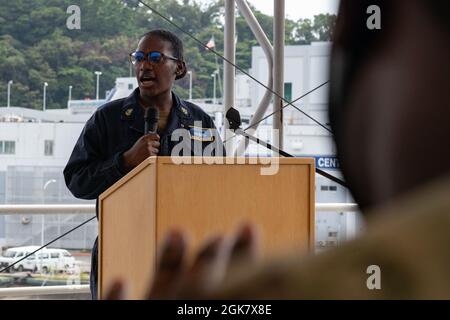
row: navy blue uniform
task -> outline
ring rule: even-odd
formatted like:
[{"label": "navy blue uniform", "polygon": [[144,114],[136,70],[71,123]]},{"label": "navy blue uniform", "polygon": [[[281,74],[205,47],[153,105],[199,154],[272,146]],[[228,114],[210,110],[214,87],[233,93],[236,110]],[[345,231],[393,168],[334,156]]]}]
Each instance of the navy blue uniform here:
[{"label": "navy blue uniform", "polygon": [[[87,122],[76,144],[69,160],[64,170],[64,174],[66,185],[75,197],[85,199],[97,199],[99,195],[115,183],[127,173],[123,164],[122,154],[133,146],[136,141],[144,134],[144,109],[138,104],[139,87],[128,97],[107,103],[99,108]],[[200,107],[181,99],[172,92],[173,104],[165,130],[158,132],[160,140],[159,156],[169,156],[177,141],[171,141],[171,134],[175,129],[184,128],[192,133],[191,137],[192,141],[202,139],[202,150],[212,142],[222,145],[220,139],[217,134],[211,138],[211,134],[204,134],[209,129],[216,129],[212,120]],[[97,295],[97,239],[93,246],[91,265],[91,292],[94,299]],[[196,151],[192,148],[191,155],[201,156]],[[193,125],[198,121],[202,121],[201,127]]]}]

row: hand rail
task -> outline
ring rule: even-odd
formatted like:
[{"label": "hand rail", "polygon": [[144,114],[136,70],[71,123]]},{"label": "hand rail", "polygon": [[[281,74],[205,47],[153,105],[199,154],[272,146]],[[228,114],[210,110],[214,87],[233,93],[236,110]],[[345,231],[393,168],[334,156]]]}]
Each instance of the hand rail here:
[{"label": "hand rail", "polygon": [[0,297],[16,297],[29,296],[48,295],[71,294],[79,294],[90,293],[89,285],[60,285],[56,286],[49,286],[41,287],[43,286],[29,287],[0,288]]},{"label": "hand rail", "polygon": [[0,205],[0,215],[31,214],[91,214],[89,213],[95,214],[95,204],[7,204],[3,205]]},{"label": "hand rail", "polygon": [[[0,215],[23,214],[78,214],[95,213],[95,204],[62,204],[55,205],[43,204],[19,205],[9,204],[7,205],[0,205]],[[76,294],[89,293],[89,285],[65,285],[61,286],[31,287],[0,288],[0,297],[22,297],[43,295],[72,294]],[[356,203],[316,203],[315,206],[316,212],[355,212],[360,211]]]},{"label": "hand rail", "polygon": [[[12,215],[35,214],[95,214],[95,204],[22,204],[8,204],[4,205],[0,205],[0,215]],[[316,212],[355,212],[359,211],[357,204],[353,203],[315,203]]]}]

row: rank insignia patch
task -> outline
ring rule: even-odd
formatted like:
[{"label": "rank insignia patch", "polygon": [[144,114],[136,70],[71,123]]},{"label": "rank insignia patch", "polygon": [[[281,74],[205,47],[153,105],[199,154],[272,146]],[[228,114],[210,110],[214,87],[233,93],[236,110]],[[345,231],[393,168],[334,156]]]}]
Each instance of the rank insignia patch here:
[{"label": "rank insignia patch", "polygon": [[188,113],[188,112],[186,108],[182,107],[181,106],[181,110],[187,117]]},{"label": "rank insignia patch", "polygon": [[133,112],[133,108],[128,108],[130,109],[127,109],[124,113],[126,117],[130,117]]}]

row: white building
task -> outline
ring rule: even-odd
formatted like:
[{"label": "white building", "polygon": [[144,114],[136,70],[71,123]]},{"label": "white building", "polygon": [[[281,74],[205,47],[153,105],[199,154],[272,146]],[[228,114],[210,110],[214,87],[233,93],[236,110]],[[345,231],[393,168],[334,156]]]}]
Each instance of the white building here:
[{"label": "white building", "polygon": [[[0,108],[0,175],[0,204],[37,204],[48,203],[57,204],[86,202],[74,198],[65,186],[62,170],[67,162],[77,138],[90,114],[83,114],[71,115],[69,109],[54,111],[50,109],[46,112],[22,108]],[[41,237],[43,233],[45,242],[52,240],[62,233],[88,219],[90,215],[46,215],[45,217],[37,215],[9,216],[0,215],[0,245],[41,245]],[[57,246],[71,248],[89,248],[92,244],[96,234],[96,221],[53,244]],[[45,218],[44,230],[42,224]]]},{"label": "white building", "polygon": [[[299,97],[329,80],[329,62],[331,51],[331,42],[317,42],[310,45],[294,46],[285,46],[284,51],[284,98],[288,101],[296,101],[292,104],[322,124],[328,127],[328,96],[329,84],[325,85],[297,101]],[[336,150],[332,138],[331,133],[320,126],[292,106],[289,105],[283,109],[284,129],[284,143],[283,150],[295,156],[315,158],[317,167],[337,177],[342,178],[336,156]],[[353,213],[326,213],[316,212],[316,238],[319,246],[326,245],[332,245],[332,242],[338,242],[357,233],[362,226],[361,215]],[[332,181],[316,174],[316,202],[321,203],[335,202],[340,203],[354,202],[347,189]],[[252,47],[252,65],[250,74],[259,81],[266,85],[269,71],[266,58],[261,47]],[[266,91],[264,87],[250,79],[248,89],[248,96],[251,100],[250,106],[239,110],[243,119],[254,113]],[[258,128],[257,135],[267,141],[272,141],[272,117],[268,117]],[[262,149],[253,144],[249,148],[248,154],[252,154]],[[266,113],[267,115],[273,112],[273,107],[271,104]]]},{"label": "white building", "polygon": [[[106,101],[113,100],[128,96],[137,86],[136,78],[117,78],[115,87],[107,95],[105,100],[95,100],[69,101],[67,109],[41,111],[22,108],[0,108],[0,203],[18,204],[31,203],[85,203],[86,201],[75,199],[66,188],[62,173],[77,139],[86,121],[97,108]],[[290,106],[284,110],[285,128],[285,151],[298,156],[315,157],[317,166],[340,178],[331,134]],[[322,43],[309,46],[285,46],[285,98],[292,100],[327,80],[328,60],[330,53],[330,43]],[[42,216],[0,216],[0,245],[40,245],[42,232]],[[352,213],[318,213],[316,217],[316,236],[319,246],[332,245],[349,235],[353,235],[359,226],[358,216]],[[239,72],[236,76],[236,107],[240,112],[244,121],[248,121],[255,111],[266,89]],[[45,217],[44,235],[46,243],[66,231],[91,217],[91,215],[52,215]],[[294,104],[322,123],[327,124],[327,85]],[[350,195],[346,189],[327,179],[317,175],[316,184],[316,202],[352,202]],[[69,248],[91,248],[97,232],[97,222],[93,222],[60,240],[54,246]],[[261,48],[255,47],[252,52],[252,66],[250,74],[263,83],[267,81],[267,63]],[[219,128],[223,122],[223,105],[207,103],[195,100],[195,102],[214,118]],[[270,142],[272,125],[269,117],[258,129],[258,136]],[[268,153],[263,147],[251,144],[247,154]],[[272,112],[270,106],[267,112]]]},{"label": "white building", "polygon": [[[74,198],[66,187],[62,172],[69,158],[75,144],[86,122],[96,109],[107,101],[125,97],[138,86],[135,78],[117,78],[115,87],[109,92],[105,100],[74,100],[68,101],[68,107],[63,109],[48,109],[44,112],[39,110],[14,107],[0,107],[0,204],[53,204],[94,203]],[[93,215],[46,215],[45,217],[37,215],[10,216],[0,215],[0,246],[40,245],[43,233],[44,242],[48,242],[72,228],[89,219]],[[93,221],[53,244],[58,247],[84,249],[90,249],[97,234],[97,222]]]}]

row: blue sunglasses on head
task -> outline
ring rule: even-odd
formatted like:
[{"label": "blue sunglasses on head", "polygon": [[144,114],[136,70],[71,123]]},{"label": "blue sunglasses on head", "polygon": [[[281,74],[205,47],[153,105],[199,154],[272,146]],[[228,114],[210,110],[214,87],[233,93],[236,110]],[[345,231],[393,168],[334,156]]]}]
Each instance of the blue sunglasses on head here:
[{"label": "blue sunglasses on head", "polygon": [[180,61],[181,60],[157,51],[153,51],[148,53],[147,54],[141,51],[137,51],[129,54],[131,63],[134,64],[139,63],[145,60],[146,60],[154,64],[160,64],[164,59],[168,59],[176,61]]}]

